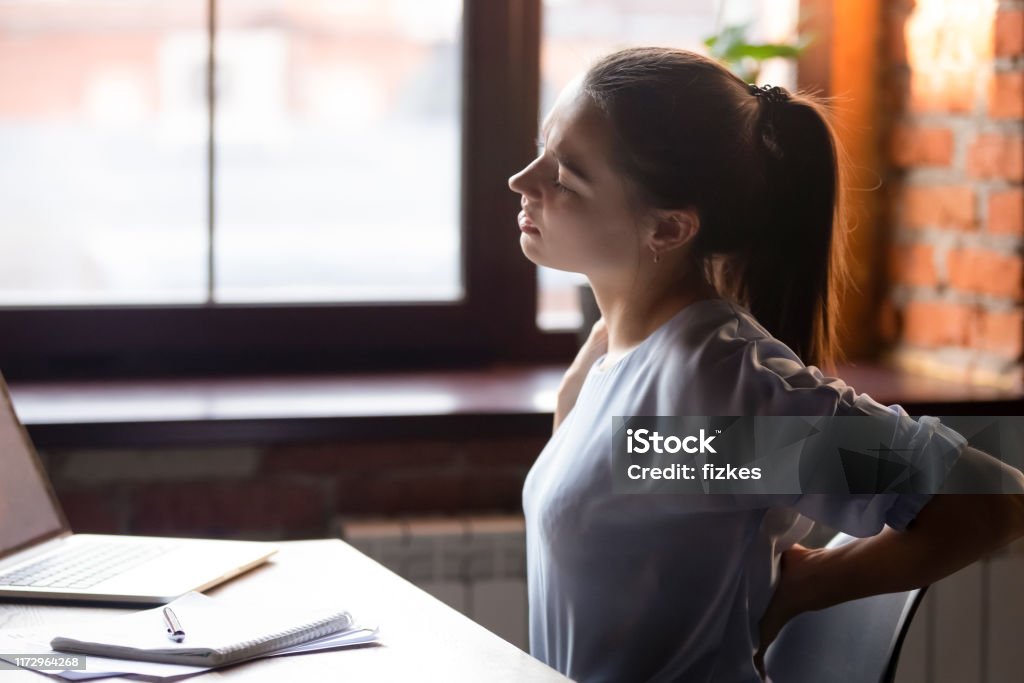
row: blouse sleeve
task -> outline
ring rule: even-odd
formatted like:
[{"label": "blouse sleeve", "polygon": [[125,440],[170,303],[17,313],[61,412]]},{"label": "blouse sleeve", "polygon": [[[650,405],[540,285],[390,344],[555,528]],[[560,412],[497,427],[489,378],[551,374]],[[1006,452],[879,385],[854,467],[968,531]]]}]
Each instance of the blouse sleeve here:
[{"label": "blouse sleeve", "polygon": [[[891,448],[913,453],[911,464],[927,478],[927,491],[938,491],[968,442],[960,433],[942,424],[937,417],[923,416],[916,421],[898,404],[884,406],[863,392],[859,394],[841,379],[824,376],[816,366],[806,366],[792,357],[792,351],[776,340],[761,340],[753,344],[755,357],[751,361],[763,392],[758,398],[766,408],[761,414],[792,415],[853,415],[874,416],[893,422]],[[885,525],[903,532],[934,493],[885,493],[881,494],[806,494],[790,496],[788,505],[807,517],[854,536],[863,537],[879,533]],[[780,346],[786,353],[775,353],[763,348],[759,354],[756,347],[765,344]]]}]

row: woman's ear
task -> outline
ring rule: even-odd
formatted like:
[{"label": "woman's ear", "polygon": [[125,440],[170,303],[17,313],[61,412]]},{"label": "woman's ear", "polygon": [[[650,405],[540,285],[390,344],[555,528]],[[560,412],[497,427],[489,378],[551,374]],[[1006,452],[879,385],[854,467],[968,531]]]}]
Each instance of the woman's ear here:
[{"label": "woman's ear", "polygon": [[695,210],[691,209],[658,211],[653,214],[648,237],[648,245],[650,249],[660,254],[674,250],[690,243],[697,235],[700,225],[699,216]]}]

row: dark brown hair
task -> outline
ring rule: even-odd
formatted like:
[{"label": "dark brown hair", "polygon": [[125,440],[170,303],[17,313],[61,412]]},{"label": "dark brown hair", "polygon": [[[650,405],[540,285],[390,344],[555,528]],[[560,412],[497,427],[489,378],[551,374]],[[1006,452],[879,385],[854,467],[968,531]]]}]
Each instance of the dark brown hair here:
[{"label": "dark brown hair", "polygon": [[775,91],[782,99],[754,95],[752,87],[712,60],[690,51],[666,48],[630,48],[603,57],[587,71],[582,88],[609,119],[616,136],[614,162],[633,187],[643,205],[657,209],[696,209],[701,225],[691,253],[720,292],[744,305],[771,334],[789,346],[805,363],[833,370],[841,353],[836,342],[835,312],[841,288],[848,283],[841,215],[840,150],[825,108],[813,96]]}]

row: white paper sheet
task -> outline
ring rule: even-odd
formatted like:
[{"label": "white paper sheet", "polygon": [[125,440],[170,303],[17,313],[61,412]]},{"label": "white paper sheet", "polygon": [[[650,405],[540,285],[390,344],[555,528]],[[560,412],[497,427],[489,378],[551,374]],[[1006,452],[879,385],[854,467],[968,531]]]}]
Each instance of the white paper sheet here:
[{"label": "white paper sheet", "polygon": [[[108,658],[87,655],[85,670],[50,671],[44,672],[68,680],[83,680],[123,675],[141,675],[158,680],[167,678],[191,675],[208,671],[211,667],[189,666]],[[319,651],[379,642],[379,627],[357,626],[354,629],[284,649],[264,656],[277,656]],[[41,656],[57,654],[48,646],[54,631],[53,627],[29,629],[13,629],[0,631],[0,653],[32,654]],[[14,663],[1,654],[0,659]]]}]

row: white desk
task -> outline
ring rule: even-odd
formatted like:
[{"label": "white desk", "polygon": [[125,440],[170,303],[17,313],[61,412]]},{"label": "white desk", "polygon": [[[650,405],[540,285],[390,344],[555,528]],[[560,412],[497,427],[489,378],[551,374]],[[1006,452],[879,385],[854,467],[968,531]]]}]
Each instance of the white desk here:
[{"label": "white desk", "polygon": [[[296,603],[330,600],[351,610],[357,619],[379,623],[383,645],[258,660],[208,672],[196,678],[237,681],[295,681],[396,682],[443,681],[447,683],[468,682],[564,682],[568,679],[339,540],[280,542],[281,550],[267,564],[208,593],[257,600],[266,595],[294,595]],[[83,621],[119,609],[0,602],[0,629],[38,626],[49,623]],[[30,671],[2,671],[0,683],[55,680]]]}]

